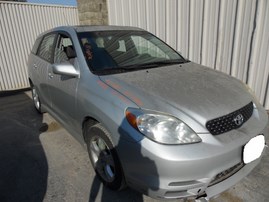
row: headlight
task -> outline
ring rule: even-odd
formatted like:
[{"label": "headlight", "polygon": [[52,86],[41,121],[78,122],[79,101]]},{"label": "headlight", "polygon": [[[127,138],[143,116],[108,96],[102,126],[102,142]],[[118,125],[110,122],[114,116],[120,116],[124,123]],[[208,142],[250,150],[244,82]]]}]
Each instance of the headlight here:
[{"label": "headlight", "polygon": [[141,110],[129,109],[126,112],[126,117],[129,123],[135,128],[143,134],[150,139],[159,143],[166,144],[187,144],[201,142],[201,138],[187,125],[185,123],[174,117],[169,115],[153,112],[142,112]]}]

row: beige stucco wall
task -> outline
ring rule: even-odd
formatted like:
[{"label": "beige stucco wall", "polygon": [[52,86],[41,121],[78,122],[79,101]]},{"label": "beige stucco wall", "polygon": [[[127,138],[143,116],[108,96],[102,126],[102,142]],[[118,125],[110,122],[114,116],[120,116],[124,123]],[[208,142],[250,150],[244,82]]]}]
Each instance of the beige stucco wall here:
[{"label": "beige stucco wall", "polygon": [[106,0],[77,0],[78,6],[79,20],[81,25],[107,25],[108,23],[108,13],[107,4]]}]

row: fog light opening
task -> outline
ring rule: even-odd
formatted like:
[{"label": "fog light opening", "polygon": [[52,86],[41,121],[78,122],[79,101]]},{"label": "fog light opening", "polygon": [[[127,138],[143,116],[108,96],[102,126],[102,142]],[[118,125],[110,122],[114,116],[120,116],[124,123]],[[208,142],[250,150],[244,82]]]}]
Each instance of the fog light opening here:
[{"label": "fog light opening", "polygon": [[[195,202],[207,202],[210,201],[206,198],[207,196],[207,194],[205,193],[199,196],[195,199]],[[198,192],[201,191],[200,189]]]}]

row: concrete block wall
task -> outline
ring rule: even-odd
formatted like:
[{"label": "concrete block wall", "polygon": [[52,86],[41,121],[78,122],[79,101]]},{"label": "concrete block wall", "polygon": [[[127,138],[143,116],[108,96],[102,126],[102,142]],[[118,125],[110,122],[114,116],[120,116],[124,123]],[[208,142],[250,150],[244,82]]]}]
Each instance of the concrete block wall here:
[{"label": "concrete block wall", "polygon": [[107,4],[106,0],[77,0],[78,6],[79,20],[81,25],[108,25],[108,13]]}]

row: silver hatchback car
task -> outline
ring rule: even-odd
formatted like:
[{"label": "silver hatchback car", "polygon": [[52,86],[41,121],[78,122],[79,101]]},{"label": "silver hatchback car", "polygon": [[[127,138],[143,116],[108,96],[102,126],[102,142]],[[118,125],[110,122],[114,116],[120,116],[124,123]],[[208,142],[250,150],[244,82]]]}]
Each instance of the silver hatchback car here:
[{"label": "silver hatchback car", "polygon": [[91,162],[98,176],[107,187],[116,190],[123,189],[126,185],[154,198],[209,198],[218,194],[229,188],[250,173],[253,168],[260,162],[262,154],[265,148],[265,138],[268,134],[267,126],[268,120],[267,113],[257,100],[249,88],[242,82],[230,76],[187,60],[161,40],[152,34],[139,28],[114,26],[71,26],[55,28],[42,34],[37,38],[28,60],[29,70],[29,80],[32,90],[34,105],[39,112],[48,112],[58,121],[81,143],[87,147]]}]

